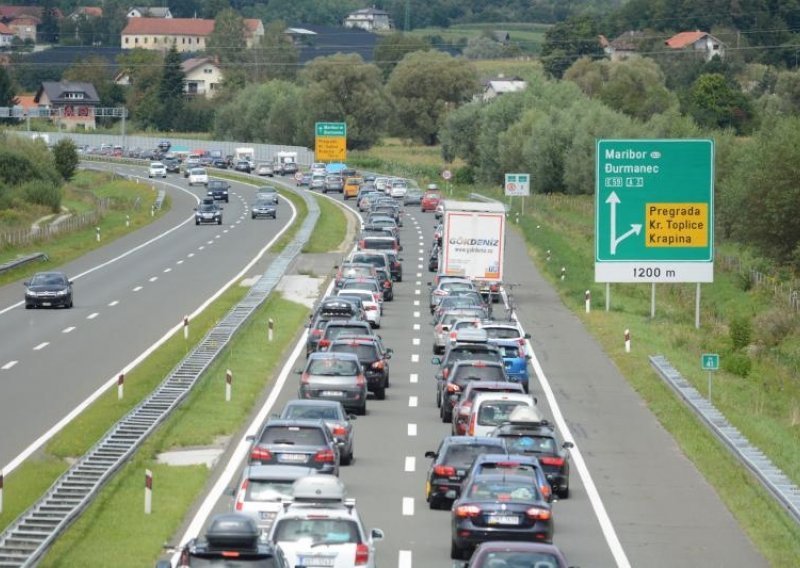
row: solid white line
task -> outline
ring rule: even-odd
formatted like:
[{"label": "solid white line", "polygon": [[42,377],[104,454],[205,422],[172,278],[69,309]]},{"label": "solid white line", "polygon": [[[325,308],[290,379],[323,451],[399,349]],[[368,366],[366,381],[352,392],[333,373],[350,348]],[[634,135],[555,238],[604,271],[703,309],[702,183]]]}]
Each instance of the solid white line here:
[{"label": "solid white line", "polygon": [[411,437],[417,436],[417,424],[413,423],[409,423],[408,425],[407,423],[407,435]]},{"label": "solid white line", "polygon": [[0,368],[0,369],[4,370],[8,370],[14,367],[18,362],[19,361],[14,360],[10,361],[1,367]]},{"label": "solid white line", "polygon": [[418,406],[418,397],[410,394],[408,402],[408,406],[413,408]]},{"label": "solid white line", "polygon": [[398,568],[412,568],[412,551],[406,550],[400,550],[398,553]]},{"label": "solid white line", "polygon": [[72,331],[77,328],[75,326],[72,326],[68,327],[61,331],[65,334],[72,332]]},{"label": "solid white line", "polygon": [[91,320],[96,318],[99,314],[98,312],[93,312],[95,313],[89,314],[86,318],[87,320]]},{"label": "solid white line", "polygon": [[142,286],[138,286],[133,289],[133,292],[137,292],[143,289],[143,287]]},{"label": "solid white line", "polygon": [[412,363],[416,363],[419,362],[419,355],[417,354],[412,354],[411,357],[411,361]]},{"label": "solid white line", "polygon": [[418,311],[414,311],[413,313],[413,317],[416,318],[420,318],[421,313]]},{"label": "solid white line", "polygon": [[407,472],[413,472],[415,471],[416,459],[414,456],[406,456],[405,458],[404,471]]},{"label": "solid white line", "polygon": [[172,268],[167,268],[163,270],[164,273],[168,273],[172,271]]},{"label": "solid white line", "polygon": [[[554,393],[529,340],[526,340],[526,346],[531,356],[531,365],[550,406],[554,420],[562,436],[566,440],[572,441],[575,445],[570,451],[571,458],[580,476],[591,504],[611,552],[619,568],[630,568],[631,565],[621,544],[581,452],[568,426],[556,399]],[[517,317],[512,315],[520,329],[524,331]],[[507,298],[504,296],[504,301],[507,307]]]},{"label": "solid white line", "polygon": [[108,304],[108,307],[113,307],[119,304],[119,302],[118,300],[114,300]]},{"label": "solid white line", "polygon": [[412,345],[416,345],[414,346],[420,345],[420,338],[412,338]]},{"label": "solid white line", "polygon": [[414,498],[408,497],[403,497],[402,502],[402,512],[403,516],[414,516]]},{"label": "solid white line", "polygon": [[38,351],[49,345],[49,342],[43,342],[33,348],[34,351]]},{"label": "solid white line", "polygon": [[154,282],[158,280],[158,277],[156,276],[149,278],[149,282]]},{"label": "solid white line", "polygon": [[411,373],[410,376],[410,383],[418,383],[418,374],[416,373]]},{"label": "solid white line", "polygon": [[420,324],[413,324],[413,330],[415,331],[419,331],[421,328]]}]

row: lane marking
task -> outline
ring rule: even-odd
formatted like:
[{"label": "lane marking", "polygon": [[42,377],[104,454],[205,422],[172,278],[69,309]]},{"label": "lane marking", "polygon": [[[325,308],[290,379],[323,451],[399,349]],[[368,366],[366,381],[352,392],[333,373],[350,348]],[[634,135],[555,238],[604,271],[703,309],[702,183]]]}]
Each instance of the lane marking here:
[{"label": "lane marking", "polygon": [[137,292],[143,289],[143,287],[142,286],[138,286],[133,289],[133,292]]},{"label": "lane marking", "polygon": [[[422,264],[418,264],[417,267],[417,268],[421,270],[423,267],[423,265]],[[421,258],[420,260],[422,260]]]},{"label": "lane marking", "polygon": [[413,330],[415,331],[419,331],[421,327],[420,324],[413,324]]},{"label": "lane marking", "polygon": [[413,472],[415,471],[416,459],[414,456],[406,456],[405,458],[404,471],[407,472]]},{"label": "lane marking", "polygon": [[201,251],[205,249],[205,246],[202,245],[198,247],[198,250],[202,250]]},{"label": "lane marking", "polygon": [[217,234],[215,237],[215,239],[218,239],[222,236],[218,234]]},{"label": "lane marking", "polygon": [[408,497],[403,497],[402,502],[402,512],[403,516],[414,516],[414,498]]},{"label": "lane marking", "polygon": [[419,289],[415,289],[415,295],[421,295],[421,290]]},{"label": "lane marking", "polygon": [[413,423],[409,423],[408,425],[407,423],[407,435],[411,437],[413,437],[417,436],[417,424]]},{"label": "lane marking", "polygon": [[119,304],[119,302],[118,300],[114,300],[108,304],[108,307],[113,307]]},{"label": "lane marking", "polygon": [[413,313],[413,317],[416,318],[420,318],[420,312],[418,311],[414,311]]},{"label": "lane marking", "polygon": [[418,383],[418,374],[416,373],[411,373],[410,376],[410,383],[414,383],[414,384]]},{"label": "lane marking", "polygon": [[172,271],[172,268],[167,268],[162,272],[167,273],[168,273]]},{"label": "lane marking", "polygon": [[424,253],[424,249],[422,248],[419,249],[419,254],[423,254]]},{"label": "lane marking", "polygon": [[424,259],[425,258],[421,256],[419,257],[418,258],[419,261],[423,261]]},{"label": "lane marking", "polygon": [[180,265],[184,263],[184,260],[179,260],[175,263],[178,265]]},{"label": "lane marking", "polygon": [[223,234],[227,234],[229,230],[228,229],[224,229],[223,232]]},{"label": "lane marking", "polygon": [[419,278],[420,278],[422,277],[422,273],[418,272],[417,274],[416,272],[416,277]]},{"label": "lane marking", "polygon": [[14,367],[18,362],[19,361],[14,360],[10,361],[1,367],[0,368],[0,369],[4,370],[8,370]]},{"label": "lane marking", "polygon": [[419,406],[418,405],[418,397],[413,395],[409,395],[408,406],[412,408]]},{"label": "lane marking", "polygon": [[416,286],[421,286],[421,281],[419,280],[418,279],[415,283]]},{"label": "lane marking", "polygon": [[33,348],[34,351],[38,351],[49,345],[49,342],[43,342]]},{"label": "lane marking", "polygon": [[400,550],[398,553],[398,568],[412,568],[412,551],[406,550]]},{"label": "lane marking", "polygon": [[418,300],[414,300],[413,304],[414,306],[418,306],[420,305],[420,301]]},{"label": "lane marking", "polygon": [[411,357],[411,362],[414,363],[418,363],[419,361],[419,355],[417,354],[412,354]]},{"label": "lane marking", "polygon": [[149,282],[154,282],[158,280],[158,277],[156,276],[152,276],[154,277],[149,278]]},{"label": "lane marking", "polygon": [[418,346],[419,344],[420,346],[420,338],[412,338],[412,345]]},{"label": "lane marking", "polygon": [[62,333],[67,334],[71,332],[77,328],[75,326],[71,326],[62,330]]},{"label": "lane marking", "polygon": [[96,318],[99,314],[98,312],[96,312],[89,314],[86,318],[87,320],[91,320]]},{"label": "lane marking", "polygon": [[213,240],[208,240],[206,244],[208,245],[212,245],[213,244]]},{"label": "lane marking", "polygon": [[189,258],[191,258],[195,256],[195,253],[190,253],[186,256]]}]

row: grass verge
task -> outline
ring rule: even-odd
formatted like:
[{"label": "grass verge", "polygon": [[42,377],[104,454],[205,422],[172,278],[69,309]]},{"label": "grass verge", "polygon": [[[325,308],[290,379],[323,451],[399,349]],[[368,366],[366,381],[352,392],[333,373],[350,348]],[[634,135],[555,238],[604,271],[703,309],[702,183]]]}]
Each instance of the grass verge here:
[{"label": "grass verge", "polygon": [[[65,195],[67,206],[72,202],[81,213],[86,209],[86,191],[90,191],[93,196],[99,198],[110,198],[111,207],[104,214],[97,225],[92,225],[61,235],[54,239],[19,247],[7,247],[0,249],[0,263],[35,252],[45,252],[50,260],[25,265],[10,271],[0,274],[0,285],[8,284],[30,275],[37,271],[51,269],[69,262],[93,250],[106,245],[110,241],[130,233],[152,222],[170,208],[170,199],[166,198],[161,211],[156,212],[156,217],[151,217],[151,208],[156,196],[150,186],[116,178],[102,173],[86,171],[80,171],[67,189]],[[96,240],[96,227],[100,227],[101,241]],[[125,224],[129,219],[129,227]]]},{"label": "grass verge", "polygon": [[[274,294],[257,312],[200,382],[185,402],[143,446],[112,480],[85,512],[54,545],[42,562],[42,566],[64,567],[79,566],[113,566],[135,568],[155,563],[165,541],[175,533],[195,499],[200,495],[210,476],[210,471],[204,466],[173,467],[157,463],[156,455],[165,450],[187,446],[211,445],[238,432],[253,409],[283,358],[283,354],[302,327],[308,312],[305,306],[288,301]],[[154,472],[153,515],[143,514],[143,478],[145,468]],[[224,378],[226,369],[231,369],[234,377],[232,402],[224,403]],[[277,322],[274,342],[267,345],[264,331],[269,317]],[[113,546],[99,546],[98,543],[113,543]]]},{"label": "grass verge", "polygon": [[314,195],[320,209],[320,215],[311,237],[303,249],[303,253],[325,253],[337,251],[346,237],[348,224],[347,212],[332,200]]}]

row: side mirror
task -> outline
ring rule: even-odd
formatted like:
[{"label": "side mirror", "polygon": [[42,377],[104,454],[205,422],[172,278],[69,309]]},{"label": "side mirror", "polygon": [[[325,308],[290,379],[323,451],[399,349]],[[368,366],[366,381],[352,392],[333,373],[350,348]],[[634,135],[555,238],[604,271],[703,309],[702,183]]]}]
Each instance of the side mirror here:
[{"label": "side mirror", "polygon": [[357,416],[354,414],[348,414],[347,417],[348,420],[352,421],[357,420]]},{"label": "side mirror", "polygon": [[534,405],[538,405],[538,399],[537,397],[533,397]]},{"label": "side mirror", "polygon": [[226,492],[228,495],[235,498],[236,496],[237,490],[234,486],[233,488],[229,488]]},{"label": "side mirror", "polygon": [[562,444],[562,447],[565,449],[570,449],[574,447],[574,444],[571,442],[567,441]]},{"label": "side mirror", "polygon": [[253,435],[250,435],[246,436],[245,440],[249,442],[253,442],[255,440],[255,436]]},{"label": "side mirror", "polygon": [[156,567],[157,568],[172,568],[172,563],[168,560],[162,560],[157,562]]},{"label": "side mirror", "polygon": [[525,339],[531,339],[531,334],[529,333],[525,333],[524,336]]},{"label": "side mirror", "polygon": [[439,357],[432,357],[431,362],[432,364],[439,365],[441,364],[441,358]]},{"label": "side mirror", "polygon": [[437,457],[437,453],[434,451],[426,451],[424,455],[427,458],[435,459]]},{"label": "side mirror", "polygon": [[25,286],[30,286],[30,281],[24,281],[23,284]]},{"label": "side mirror", "polygon": [[197,209],[195,206],[194,211],[197,211]]},{"label": "side mirror", "polygon": [[374,541],[378,541],[383,539],[384,537],[384,533],[381,529],[377,528],[373,528],[370,533],[371,539]]},{"label": "side mirror", "polygon": [[303,371],[302,369],[295,369],[294,372],[294,374],[302,375]]}]

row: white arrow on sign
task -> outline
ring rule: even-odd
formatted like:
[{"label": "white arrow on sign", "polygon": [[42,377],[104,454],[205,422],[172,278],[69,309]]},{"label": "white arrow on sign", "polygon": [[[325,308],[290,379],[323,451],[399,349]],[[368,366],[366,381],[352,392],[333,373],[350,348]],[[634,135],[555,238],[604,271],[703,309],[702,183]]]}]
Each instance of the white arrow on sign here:
[{"label": "white arrow on sign", "polygon": [[610,254],[615,256],[617,245],[633,234],[639,235],[643,224],[631,224],[631,229],[618,237],[616,235],[616,207],[621,202],[615,191],[612,191],[609,195],[605,202],[610,205]]}]

